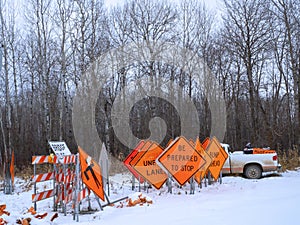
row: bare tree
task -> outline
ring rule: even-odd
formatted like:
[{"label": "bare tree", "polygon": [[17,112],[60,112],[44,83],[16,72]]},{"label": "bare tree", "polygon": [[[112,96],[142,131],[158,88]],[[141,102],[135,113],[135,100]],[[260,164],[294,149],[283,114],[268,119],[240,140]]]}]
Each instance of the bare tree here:
[{"label": "bare tree", "polygon": [[57,36],[59,37],[60,47],[60,57],[59,61],[60,67],[60,84],[59,82],[60,89],[59,93],[60,97],[60,101],[59,126],[60,127],[59,134],[59,140],[63,140],[69,136],[70,136],[70,128],[68,128],[67,122],[71,124],[69,112],[70,108],[68,97],[69,94],[67,88],[69,82],[68,82],[71,70],[69,61],[71,61],[70,40],[70,34],[69,30],[71,26],[71,16],[73,12],[73,4],[69,1],[57,0],[57,8],[59,13],[55,14],[58,17],[54,17],[55,22],[57,26]]},{"label": "bare tree", "polygon": [[[284,24],[283,34],[286,36],[285,40],[287,47],[286,52],[288,55],[288,61],[289,67],[291,71],[293,82],[294,103],[295,107],[295,139],[293,143],[300,145],[300,77],[300,65],[299,61],[300,57],[300,47],[299,43],[300,29],[299,30],[300,22],[299,10],[300,6],[299,1],[287,0],[272,0],[273,5],[275,6],[275,10],[273,12],[276,17]],[[282,27],[280,26],[277,28],[282,29]],[[282,32],[280,29],[278,32]]]},{"label": "bare tree", "polygon": [[248,131],[251,133],[250,139],[254,141],[255,140],[263,142],[257,134],[258,129],[259,129],[258,114],[260,106],[260,95],[259,90],[262,80],[263,71],[262,70],[265,64],[267,51],[268,51],[270,39],[270,22],[272,18],[268,9],[269,5],[269,1],[247,1],[249,0],[235,1],[225,0],[226,12],[227,12],[224,18],[224,28],[228,31],[224,35],[236,55],[242,59],[243,65],[245,70],[245,74],[247,78],[247,89],[249,92],[249,107],[251,119],[251,130]]},{"label": "bare tree", "polygon": [[[8,158],[10,155],[12,150],[11,141],[12,133],[11,135],[12,129],[11,131],[12,126],[11,115],[11,105],[12,105],[10,93],[11,87],[10,89],[10,84],[9,67],[8,68],[9,62],[9,36],[8,23],[4,20],[5,15],[4,13],[5,7],[2,1],[0,4],[0,13],[1,31],[1,35],[3,50],[3,64],[4,62],[3,71],[3,77],[1,76],[4,81],[4,85],[5,107],[5,122],[1,121],[3,123],[1,124],[3,136],[4,154],[4,160],[8,160]],[[3,116],[1,116],[1,120],[4,120]]]}]

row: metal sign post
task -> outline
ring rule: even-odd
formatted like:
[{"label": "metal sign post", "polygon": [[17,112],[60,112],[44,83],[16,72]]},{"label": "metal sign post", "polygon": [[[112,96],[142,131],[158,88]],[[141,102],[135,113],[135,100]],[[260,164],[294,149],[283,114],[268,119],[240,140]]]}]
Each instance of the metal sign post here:
[{"label": "metal sign post", "polygon": [[138,175],[138,184],[139,182],[138,189],[140,193],[141,190],[141,186],[140,175]]},{"label": "metal sign post", "polygon": [[106,167],[107,171],[107,177],[106,182],[107,180],[107,186],[108,196],[110,196],[110,192],[109,177],[109,161],[107,157],[107,161],[106,165],[107,169]]},{"label": "metal sign post", "polygon": [[80,165],[79,154],[77,154],[76,161],[76,177],[75,186],[74,203],[74,212],[73,219],[77,221],[78,223],[79,219],[79,206],[78,195],[80,192],[80,175],[81,177],[80,169]]},{"label": "metal sign post", "polygon": [[103,181],[104,189],[105,190],[107,186],[107,192],[109,197],[110,195],[109,178],[110,163],[108,155],[106,148],[104,144],[102,144],[101,153],[100,152],[99,162],[98,162],[101,167],[101,172]]},{"label": "metal sign post", "polygon": [[[53,210],[56,211],[57,211],[56,197],[54,194],[53,201]],[[57,190],[56,184],[55,177],[53,180],[53,190],[54,188],[56,195],[58,192],[58,188]],[[53,167],[54,177],[57,172],[56,166],[54,162],[53,165]],[[34,167],[35,169],[35,164]],[[35,184],[36,186],[36,183]]]},{"label": "metal sign post", "polygon": [[[63,196],[66,197],[67,195],[67,186],[65,181],[65,177],[67,173],[66,164],[61,165],[63,166],[63,174],[64,178],[63,187],[63,193],[64,191]],[[66,202],[67,201],[63,200],[63,208],[64,214],[66,217],[67,211]]]},{"label": "metal sign post", "polygon": [[202,176],[200,176],[200,180],[199,185],[200,189],[202,189],[202,180],[203,180]]},{"label": "metal sign post", "polygon": [[168,175],[167,185],[168,189],[168,193],[172,193],[172,176],[169,172]]},{"label": "metal sign post", "polygon": [[[35,183],[34,181],[34,195],[38,194],[37,193],[36,181]],[[36,164],[34,164],[34,178],[36,175]],[[34,205],[34,209],[36,212],[37,208],[37,204],[35,200]]]},{"label": "metal sign post", "polygon": [[190,180],[190,194],[194,194],[195,190],[195,182],[193,176]]},{"label": "metal sign post", "polygon": [[135,177],[136,176],[132,175],[132,192],[134,190],[135,186]]}]

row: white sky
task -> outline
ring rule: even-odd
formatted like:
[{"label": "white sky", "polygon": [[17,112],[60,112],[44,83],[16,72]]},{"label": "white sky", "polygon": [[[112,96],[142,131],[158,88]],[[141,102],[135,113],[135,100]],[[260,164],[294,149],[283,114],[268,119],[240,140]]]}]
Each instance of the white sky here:
[{"label": "white sky", "polygon": [[[224,5],[223,0],[198,0],[199,2],[203,2],[208,8],[208,9],[212,10],[212,13],[215,13],[216,17],[215,16],[216,21],[221,21],[222,10],[224,9]],[[104,0],[105,5],[109,8],[118,5],[122,5],[127,0]],[[182,1],[180,0],[169,0],[169,2],[175,2],[179,3]]]},{"label": "white sky", "polygon": [[[201,2],[205,2],[206,5],[212,9],[218,10],[220,9],[222,4],[222,0],[198,0]],[[104,3],[108,6],[113,6],[124,3],[127,0],[104,0]],[[180,0],[168,0],[171,2],[180,2]]]}]

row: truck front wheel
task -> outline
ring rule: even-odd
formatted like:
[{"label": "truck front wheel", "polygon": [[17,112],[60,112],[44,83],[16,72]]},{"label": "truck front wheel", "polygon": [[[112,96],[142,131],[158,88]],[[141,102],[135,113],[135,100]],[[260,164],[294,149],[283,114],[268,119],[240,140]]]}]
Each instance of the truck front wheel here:
[{"label": "truck front wheel", "polygon": [[244,171],[244,176],[250,179],[257,179],[261,178],[262,174],[262,170],[260,166],[258,165],[253,165],[255,164],[246,166],[245,170]]}]

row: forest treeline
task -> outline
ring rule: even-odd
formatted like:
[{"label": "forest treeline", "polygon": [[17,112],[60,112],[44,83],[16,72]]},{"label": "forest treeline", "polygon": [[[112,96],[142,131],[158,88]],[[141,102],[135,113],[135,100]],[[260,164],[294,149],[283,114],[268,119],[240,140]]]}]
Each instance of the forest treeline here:
[{"label": "forest treeline", "polygon": [[[224,141],[237,149],[242,147],[248,142],[260,147],[269,146],[276,149],[297,149],[300,145],[300,0],[226,0],[218,2],[218,9],[214,10],[206,6],[204,1],[191,0],[175,1],[143,0],[127,1],[121,5],[109,7],[99,0],[41,0],[13,1],[0,1],[0,38],[2,46],[2,68],[0,76],[0,158],[2,163],[14,149],[17,165],[28,164],[33,154],[45,154],[49,152],[48,140],[64,140],[74,152],[77,145],[74,136],[72,122],[72,110],[75,91],[89,66],[112,48],[143,42],[169,43],[188,49],[203,59],[222,89],[222,94],[226,104],[226,131]],[[200,125],[199,136],[201,140],[210,135],[211,115],[208,102],[204,92],[190,79],[191,75],[177,68],[154,61],[137,63],[129,67],[119,68],[101,88],[95,114],[95,118],[98,134],[113,156],[127,155],[130,150],[117,139],[112,125],[111,112],[115,98],[127,83],[141,77],[156,79],[160,77],[168,78],[182,87],[183,95],[189,96],[195,104],[198,111]],[[144,100],[137,103],[130,113],[131,128],[134,134],[141,139],[149,137],[149,120],[154,117],[161,117],[167,125],[167,135],[162,145],[166,144],[167,140],[180,135],[180,119],[178,115],[167,102],[145,95]],[[96,146],[100,152],[101,146]]]}]

